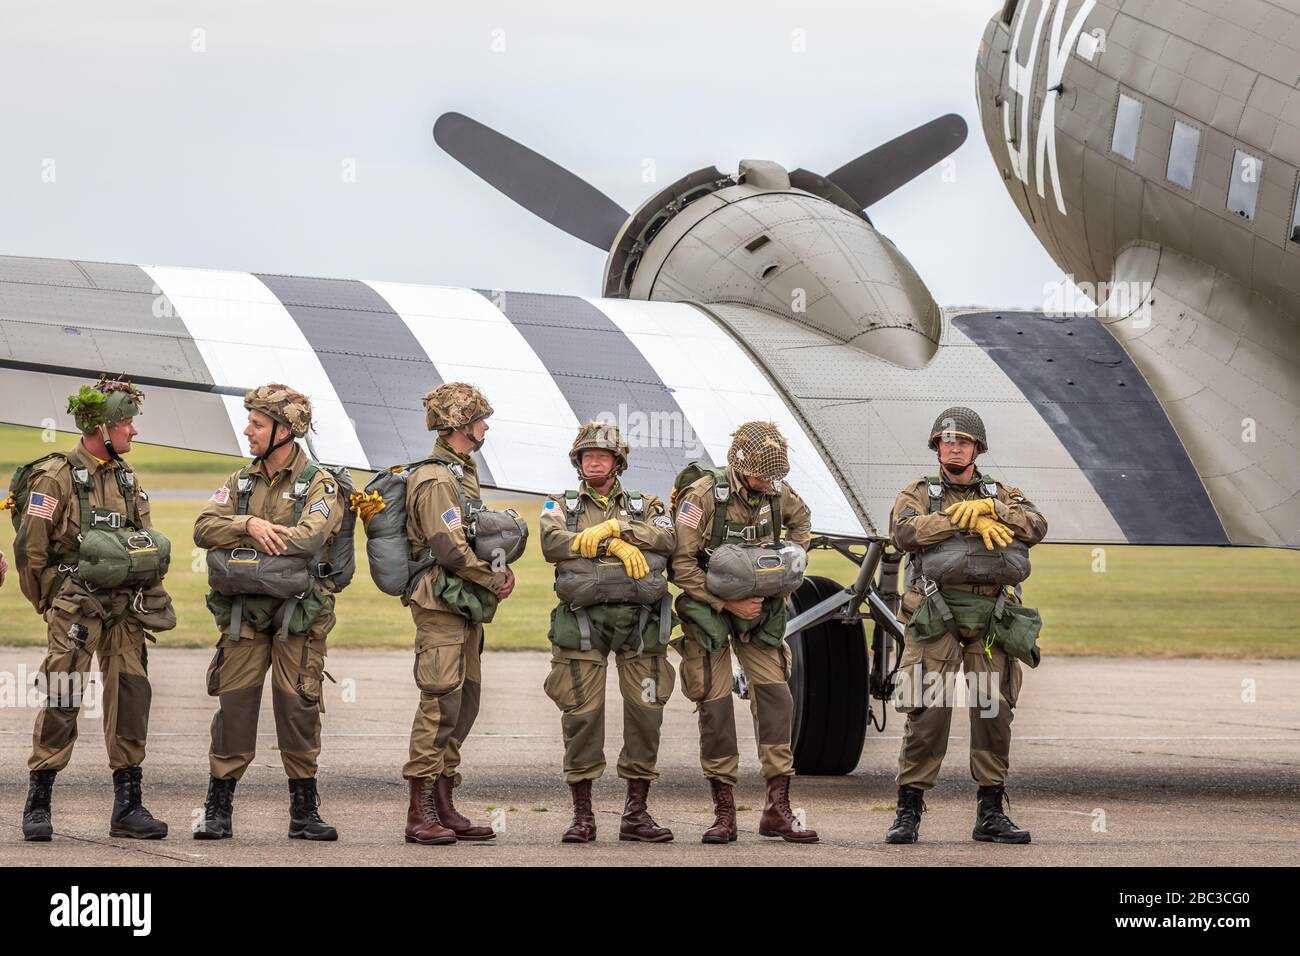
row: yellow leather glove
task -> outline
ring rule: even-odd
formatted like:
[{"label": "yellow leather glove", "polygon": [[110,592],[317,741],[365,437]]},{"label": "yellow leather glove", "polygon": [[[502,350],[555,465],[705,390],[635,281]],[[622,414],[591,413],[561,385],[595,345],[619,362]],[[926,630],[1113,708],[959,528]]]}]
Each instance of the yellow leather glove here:
[{"label": "yellow leather glove", "polygon": [[982,537],[987,550],[994,550],[995,543],[998,547],[1006,547],[1014,538],[1014,534],[1011,528],[994,518],[983,516],[975,519],[972,531]]},{"label": "yellow leather glove", "polygon": [[639,579],[649,573],[649,566],[640,549],[628,542],[618,539],[612,539],[607,545],[607,553],[617,558],[621,561],[628,576],[633,579]]},{"label": "yellow leather glove", "polygon": [[594,558],[602,541],[620,534],[620,526],[618,520],[610,519],[588,528],[578,533],[571,544],[571,551],[579,554],[585,558]]},{"label": "yellow leather glove", "polygon": [[983,516],[996,518],[996,511],[993,498],[980,498],[974,500],[957,502],[944,509],[943,513],[949,516],[953,525],[966,530],[974,530],[976,520]]}]

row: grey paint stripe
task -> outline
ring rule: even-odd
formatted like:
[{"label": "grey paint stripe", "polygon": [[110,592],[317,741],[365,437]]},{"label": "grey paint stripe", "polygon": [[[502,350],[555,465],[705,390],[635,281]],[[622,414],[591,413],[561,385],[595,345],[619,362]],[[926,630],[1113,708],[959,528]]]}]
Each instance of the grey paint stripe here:
[{"label": "grey paint stripe", "polygon": [[[259,278],[286,308],[316,353],[355,427],[367,458],[375,468],[425,458],[435,438],[426,430],[422,395],[443,382],[440,374],[401,318],[377,292],[361,281],[258,274]],[[490,486],[494,484],[485,462],[476,455],[481,483]]]},{"label": "grey paint stripe", "polygon": [[674,396],[636,346],[605,314],[581,297],[478,290],[508,317],[543,363],[580,422],[601,418],[626,424],[625,437],[631,446],[630,466],[622,481],[627,487],[665,496],[682,467],[693,458],[712,463],[704,446],[685,446],[680,438],[695,433]]},{"label": "grey paint stripe", "polygon": [[1228,538],[1198,475],[1166,415],[1132,360],[1104,327],[1091,318],[1007,312],[962,315],[952,323],[995,361],[1040,413],[1094,487],[1130,543],[1227,545]]},{"label": "grey paint stripe", "polygon": [[0,357],[17,363],[50,364],[172,383],[177,387],[211,387],[215,381],[182,320],[160,300],[150,277],[139,266],[0,256],[0,312],[8,325],[22,326],[22,333],[0,337]]}]

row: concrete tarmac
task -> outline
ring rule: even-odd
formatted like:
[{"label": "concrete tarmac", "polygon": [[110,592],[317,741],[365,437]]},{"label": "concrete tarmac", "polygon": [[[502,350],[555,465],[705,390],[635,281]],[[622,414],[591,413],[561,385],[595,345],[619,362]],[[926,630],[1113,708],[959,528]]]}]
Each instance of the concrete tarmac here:
[{"label": "concrete tarmac", "polygon": [[822,835],[817,845],[791,845],[757,835],[763,790],[746,703],[736,700],[741,759],[740,840],[726,847],[702,846],[698,836],[711,821],[709,790],[700,772],[694,713],[677,687],[666,711],[659,780],[651,789],[651,811],[677,838],[662,846],[617,841],[624,786],[614,773],[623,722],[615,675],[609,675],[606,750],[609,767],[595,789],[599,841],[577,846],[558,843],[571,813],[563,778],[559,712],[541,690],[550,656],[539,653],[485,654],[483,711],[465,748],[458,808],[502,830],[493,843],[421,848],[402,841],[408,790],[400,775],[417,698],[410,652],[335,650],[327,660],[326,707],[320,774],[321,814],[341,832],[337,844],[287,840],[288,789],[277,752],[269,688],[264,695],[257,757],[235,793],[235,839],[200,843],[189,834],[206,792],[208,728],[216,703],[203,690],[210,650],[154,649],[149,661],[154,693],[145,781],[147,806],[173,829],[167,840],[146,842],[108,837],[112,791],[99,716],[83,709],[76,752],[54,788],[55,839],[47,844],[25,844],[20,828],[34,711],[24,692],[42,659],[40,648],[0,647],[0,865],[582,865],[726,864],[833,865],[947,864],[1133,866],[1295,864],[1300,857],[1300,662],[1056,658],[1027,674],[1014,725],[1009,813],[1034,836],[1030,846],[979,845],[970,839],[976,797],[968,769],[968,726],[959,712],[940,782],[928,795],[919,844],[901,847],[883,844],[896,793],[893,777],[903,720],[891,710],[884,733],[870,732],[857,770],[849,776],[795,778],[791,802]]}]

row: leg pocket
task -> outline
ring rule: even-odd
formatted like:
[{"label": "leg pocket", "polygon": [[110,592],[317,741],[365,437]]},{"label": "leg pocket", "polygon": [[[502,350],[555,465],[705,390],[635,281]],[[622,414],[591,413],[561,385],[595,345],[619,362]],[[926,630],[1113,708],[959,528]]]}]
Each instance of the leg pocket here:
[{"label": "leg pocket", "polygon": [[325,656],[323,639],[309,639],[304,642],[295,688],[300,696],[309,704],[318,704],[321,699]]},{"label": "leg pocket", "polygon": [[543,686],[544,691],[563,713],[570,713],[579,706],[579,678],[575,661],[555,659]]},{"label": "leg pocket", "polygon": [[220,681],[221,669],[225,659],[226,651],[225,647],[219,647],[208,667],[206,680],[207,692],[210,696],[220,696]]},{"label": "leg pocket", "polygon": [[703,701],[707,697],[709,678],[709,655],[693,638],[681,637],[672,642],[672,646],[677,650],[681,657],[680,672],[683,695],[689,700],[695,703]]},{"label": "leg pocket", "polygon": [[443,696],[460,686],[464,678],[464,640],[454,643],[430,645],[417,653],[414,668],[415,682],[423,694],[429,696]]}]

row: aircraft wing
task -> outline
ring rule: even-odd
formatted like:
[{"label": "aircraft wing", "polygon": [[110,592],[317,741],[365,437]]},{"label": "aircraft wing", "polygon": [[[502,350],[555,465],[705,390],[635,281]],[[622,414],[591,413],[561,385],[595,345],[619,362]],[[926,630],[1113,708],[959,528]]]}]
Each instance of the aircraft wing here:
[{"label": "aircraft wing", "polygon": [[479,462],[485,487],[547,494],[575,484],[567,451],[580,422],[599,417],[618,421],[634,450],[626,485],[665,497],[678,470],[691,458],[723,463],[732,430],[748,418],[775,420],[791,440],[791,483],[813,510],[815,531],[853,537],[884,537],[894,497],[903,485],[936,469],[925,439],[936,413],[952,404],[970,404],[986,418],[991,446],[980,467],[1031,497],[1049,518],[1049,540],[1061,542],[1190,544],[1275,543],[1228,534],[1166,415],[1122,347],[1092,318],[1050,318],[1028,313],[949,313],[938,353],[925,369],[903,369],[753,307],[607,299],[0,256],[0,417],[19,424],[69,429],[65,399],[86,377],[123,372],[146,387],[141,440],[200,450],[244,454],[242,393],[266,381],[284,381],[309,394],[318,410],[311,448],[321,461],[368,470],[420,459],[433,443],[424,426],[421,396],[442,381],[463,380],[480,385],[496,408]]}]

